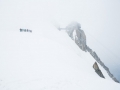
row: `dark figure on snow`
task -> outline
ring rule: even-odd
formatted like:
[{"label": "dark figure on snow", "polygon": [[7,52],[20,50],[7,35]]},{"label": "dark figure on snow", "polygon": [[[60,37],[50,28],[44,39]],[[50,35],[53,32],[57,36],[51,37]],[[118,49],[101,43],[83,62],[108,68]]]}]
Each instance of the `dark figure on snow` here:
[{"label": "dark figure on snow", "polygon": [[24,29],[21,29],[20,27],[20,32],[26,32],[28,30]]},{"label": "dark figure on snow", "polygon": [[20,32],[31,32],[32,34],[32,30],[26,29],[21,29],[20,27]]},{"label": "dark figure on snow", "polygon": [[23,31],[20,27],[20,32],[22,32]]}]

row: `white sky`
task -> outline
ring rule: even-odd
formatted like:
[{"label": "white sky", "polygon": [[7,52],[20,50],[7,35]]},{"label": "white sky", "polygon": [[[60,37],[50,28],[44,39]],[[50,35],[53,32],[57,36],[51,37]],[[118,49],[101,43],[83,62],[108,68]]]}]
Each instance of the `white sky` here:
[{"label": "white sky", "polygon": [[77,21],[82,24],[81,25],[83,30],[84,30],[87,37],[87,43],[98,55],[101,59],[110,69],[117,77],[119,76],[120,66],[120,58],[119,54],[120,48],[119,49],[120,44],[119,40],[120,36],[119,33],[120,33],[119,29],[120,29],[120,2],[119,0],[0,0],[0,31],[5,31],[10,29],[12,32],[16,28],[17,31],[20,28],[36,29],[40,27],[40,23],[39,22],[48,20],[52,22],[55,22],[59,24],[63,27],[65,26],[72,21]]}]

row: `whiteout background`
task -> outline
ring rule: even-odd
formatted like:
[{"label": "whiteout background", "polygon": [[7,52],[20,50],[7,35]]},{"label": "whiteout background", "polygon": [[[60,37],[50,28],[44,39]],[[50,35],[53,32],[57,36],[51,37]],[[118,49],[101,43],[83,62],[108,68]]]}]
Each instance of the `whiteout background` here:
[{"label": "whiteout background", "polygon": [[[120,35],[119,37],[120,22],[119,24],[120,18],[120,9],[120,1],[118,0],[111,0],[107,1],[103,0],[0,0],[0,31],[3,32],[7,32],[8,30],[13,33],[18,32],[19,28],[27,28],[33,30],[38,30],[41,26],[40,22],[44,22],[49,21],[56,23],[57,23],[62,27],[66,26],[66,25],[72,21],[76,21],[80,22],[83,30],[84,30],[87,37],[87,45],[91,47],[98,55],[101,59],[110,69],[119,80],[120,63],[119,62],[120,58],[119,55],[120,47],[119,49],[120,44],[119,41]],[[4,38],[0,37],[2,38],[0,39],[4,41]]]}]

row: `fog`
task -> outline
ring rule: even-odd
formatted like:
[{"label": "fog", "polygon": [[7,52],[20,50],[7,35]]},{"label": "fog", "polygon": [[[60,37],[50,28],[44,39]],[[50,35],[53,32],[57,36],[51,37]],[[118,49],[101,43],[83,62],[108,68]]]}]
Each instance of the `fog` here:
[{"label": "fog", "polygon": [[[2,32],[10,30],[12,32],[16,32],[21,28],[25,28],[32,29],[34,32],[34,29],[39,29],[41,21],[43,23],[47,21],[61,26],[59,27],[64,27],[72,21],[76,21],[79,22],[86,35],[87,39],[87,45],[95,51],[100,58],[110,70],[119,80],[120,82],[120,72],[119,74],[120,68],[120,58],[119,54],[120,48],[120,43],[119,39],[120,37],[119,33],[120,25],[120,1],[118,0],[111,0],[107,1],[103,0],[0,0],[0,31]],[[16,31],[12,30],[16,29]]]}]

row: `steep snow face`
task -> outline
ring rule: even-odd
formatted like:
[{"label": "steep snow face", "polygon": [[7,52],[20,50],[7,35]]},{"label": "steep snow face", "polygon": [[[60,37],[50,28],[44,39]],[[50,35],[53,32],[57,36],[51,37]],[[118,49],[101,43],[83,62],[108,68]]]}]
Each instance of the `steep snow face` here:
[{"label": "steep snow face", "polygon": [[97,90],[107,90],[105,89],[114,90],[120,90],[120,84],[116,83],[109,77],[104,69],[99,65],[99,66],[105,77],[105,79],[101,78],[97,75],[92,67],[95,61],[92,56],[88,53],[81,50],[79,48],[74,42],[74,41],[69,38],[65,31],[58,31],[55,27],[48,23],[49,24],[44,23],[46,24],[41,24],[41,25],[38,29],[36,28],[32,28],[32,33],[26,32],[19,32],[21,31],[15,29],[11,31],[12,30],[1,31],[0,36],[0,53],[1,51],[0,60],[0,90]]}]

